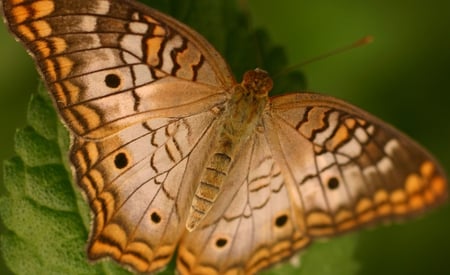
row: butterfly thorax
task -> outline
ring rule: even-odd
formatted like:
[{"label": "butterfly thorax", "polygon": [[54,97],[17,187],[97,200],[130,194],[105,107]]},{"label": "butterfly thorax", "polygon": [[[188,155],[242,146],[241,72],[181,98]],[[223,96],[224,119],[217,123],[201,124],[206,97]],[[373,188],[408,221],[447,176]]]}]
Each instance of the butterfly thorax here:
[{"label": "butterfly thorax", "polygon": [[221,192],[225,180],[236,156],[245,143],[252,135],[256,130],[261,121],[261,117],[268,101],[268,94],[272,86],[272,81],[266,72],[258,69],[252,71],[248,71],[245,75],[242,83],[234,86],[231,91],[231,97],[226,106],[220,121],[219,133],[211,151],[212,153],[204,169],[192,202],[191,207],[186,226],[189,231],[194,230],[201,222],[211,209],[215,200]]}]

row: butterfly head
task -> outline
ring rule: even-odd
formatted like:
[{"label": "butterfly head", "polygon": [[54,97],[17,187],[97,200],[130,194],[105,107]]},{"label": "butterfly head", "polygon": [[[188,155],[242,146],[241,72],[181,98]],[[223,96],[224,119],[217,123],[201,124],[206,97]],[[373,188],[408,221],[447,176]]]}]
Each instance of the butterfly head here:
[{"label": "butterfly head", "polygon": [[265,71],[258,68],[254,70],[248,71],[244,74],[242,84],[246,89],[257,97],[267,97],[269,93],[273,86],[273,82],[268,73]]}]

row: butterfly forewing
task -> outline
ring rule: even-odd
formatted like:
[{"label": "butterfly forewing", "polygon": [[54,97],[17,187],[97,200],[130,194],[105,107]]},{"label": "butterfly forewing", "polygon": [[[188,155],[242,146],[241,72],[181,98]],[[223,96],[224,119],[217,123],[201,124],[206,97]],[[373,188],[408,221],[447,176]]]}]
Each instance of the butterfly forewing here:
[{"label": "butterfly forewing", "polygon": [[203,38],[180,23],[156,11],[133,1],[109,1],[105,0],[83,1],[29,1],[7,0],[2,2],[6,20],[10,29],[27,48],[34,57],[52,95],[60,113],[69,128],[77,135],[92,138],[103,138],[135,123],[146,121],[152,117],[168,117],[188,115],[206,110],[225,101],[227,89],[235,82],[222,58]]},{"label": "butterfly forewing", "polygon": [[369,115],[365,112],[339,100],[330,97],[313,94],[294,94],[286,96],[277,97],[272,100],[272,111],[270,116],[265,120],[270,127],[267,133],[273,144],[278,144],[277,156],[287,165],[289,176],[293,178],[301,198],[301,204],[309,234],[313,236],[331,235],[349,230],[362,225],[385,219],[400,218],[419,213],[446,200],[447,196],[446,178],[443,171],[432,156],[410,139],[390,126]]}]

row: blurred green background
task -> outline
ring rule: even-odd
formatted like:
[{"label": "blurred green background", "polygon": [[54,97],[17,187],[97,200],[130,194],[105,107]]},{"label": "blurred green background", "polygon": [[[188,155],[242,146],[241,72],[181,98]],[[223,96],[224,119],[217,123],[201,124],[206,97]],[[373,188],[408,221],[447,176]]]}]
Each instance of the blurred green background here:
[{"label": "blurred green background", "polygon": [[[440,160],[446,171],[450,170],[450,0],[418,1],[398,0],[358,1],[354,0],[334,1],[250,0],[240,1],[250,14],[253,26],[265,28],[269,33],[272,41],[284,47],[288,55],[290,63],[295,64],[352,42],[366,35],[374,35],[375,43],[302,67],[308,82],[308,89],[342,98],[372,113],[402,130],[425,146]],[[359,232],[322,244],[314,245],[302,260],[303,267],[323,262],[324,268],[334,268],[334,274],[450,274],[450,207],[446,205],[424,217],[404,224]],[[4,25],[0,23],[0,160],[13,156],[13,137],[16,128],[24,126],[28,98],[36,90],[39,80],[32,61],[21,47],[8,35]],[[341,266],[338,261],[357,261],[356,267],[349,268],[344,262]],[[346,243],[356,238],[357,244],[346,249]],[[319,253],[323,246],[329,253]],[[321,275],[320,268],[316,267],[314,272]],[[331,267],[326,262],[336,262]]]}]

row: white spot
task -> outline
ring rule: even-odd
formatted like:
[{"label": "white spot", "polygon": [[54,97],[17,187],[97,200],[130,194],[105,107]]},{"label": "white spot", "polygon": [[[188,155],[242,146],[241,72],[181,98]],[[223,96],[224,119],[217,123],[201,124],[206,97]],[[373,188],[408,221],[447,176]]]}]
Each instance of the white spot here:
[{"label": "white spot", "polygon": [[150,70],[148,66],[143,64],[139,64],[141,65],[136,65],[132,67],[133,73],[134,71],[135,81],[135,85],[138,86],[146,84],[154,81],[154,79],[152,77]]},{"label": "white spot", "polygon": [[96,29],[97,20],[96,17],[92,16],[83,16],[81,17],[81,21],[78,25],[78,28],[84,32],[94,32]]},{"label": "white spot", "polygon": [[393,156],[394,153],[396,149],[398,149],[400,146],[397,140],[395,139],[393,139],[386,143],[386,145],[384,147],[384,152],[389,156]]},{"label": "white spot", "polygon": [[146,33],[148,29],[148,25],[144,23],[140,22],[131,22],[129,25],[130,30],[134,33],[141,34],[142,34]]},{"label": "white spot", "polygon": [[162,70],[166,72],[171,72],[172,69],[174,65],[173,62],[171,55],[172,50],[181,46],[182,45],[182,41],[181,36],[177,35],[166,43],[165,47],[163,51],[162,60],[163,61]]},{"label": "white spot", "polygon": [[367,128],[367,132],[371,137],[373,135],[375,131],[375,127],[372,125],[371,125]]},{"label": "white spot", "polygon": [[98,14],[108,14],[110,7],[110,2],[108,1],[101,0],[97,1],[97,7],[95,8],[95,12]]},{"label": "white spot", "polygon": [[389,171],[393,169],[393,166],[391,160],[387,157],[383,157],[377,164],[378,170],[382,172],[383,174],[387,174]]},{"label": "white spot", "polygon": [[138,12],[134,12],[131,17],[132,17],[132,20],[136,21],[140,20],[140,17]]},{"label": "white spot", "polygon": [[348,142],[346,143],[338,149],[338,152],[347,156],[351,158],[355,158],[359,156],[361,153],[362,149],[360,144],[353,138]]},{"label": "white spot", "polygon": [[142,42],[142,36],[140,35],[126,35],[121,39],[120,44],[122,48],[130,52],[139,58],[143,58],[142,46],[141,48]]},{"label": "white spot", "polygon": [[354,133],[356,137],[360,143],[364,143],[367,142],[368,138],[368,136],[366,132],[361,128],[358,127],[355,131]]}]

